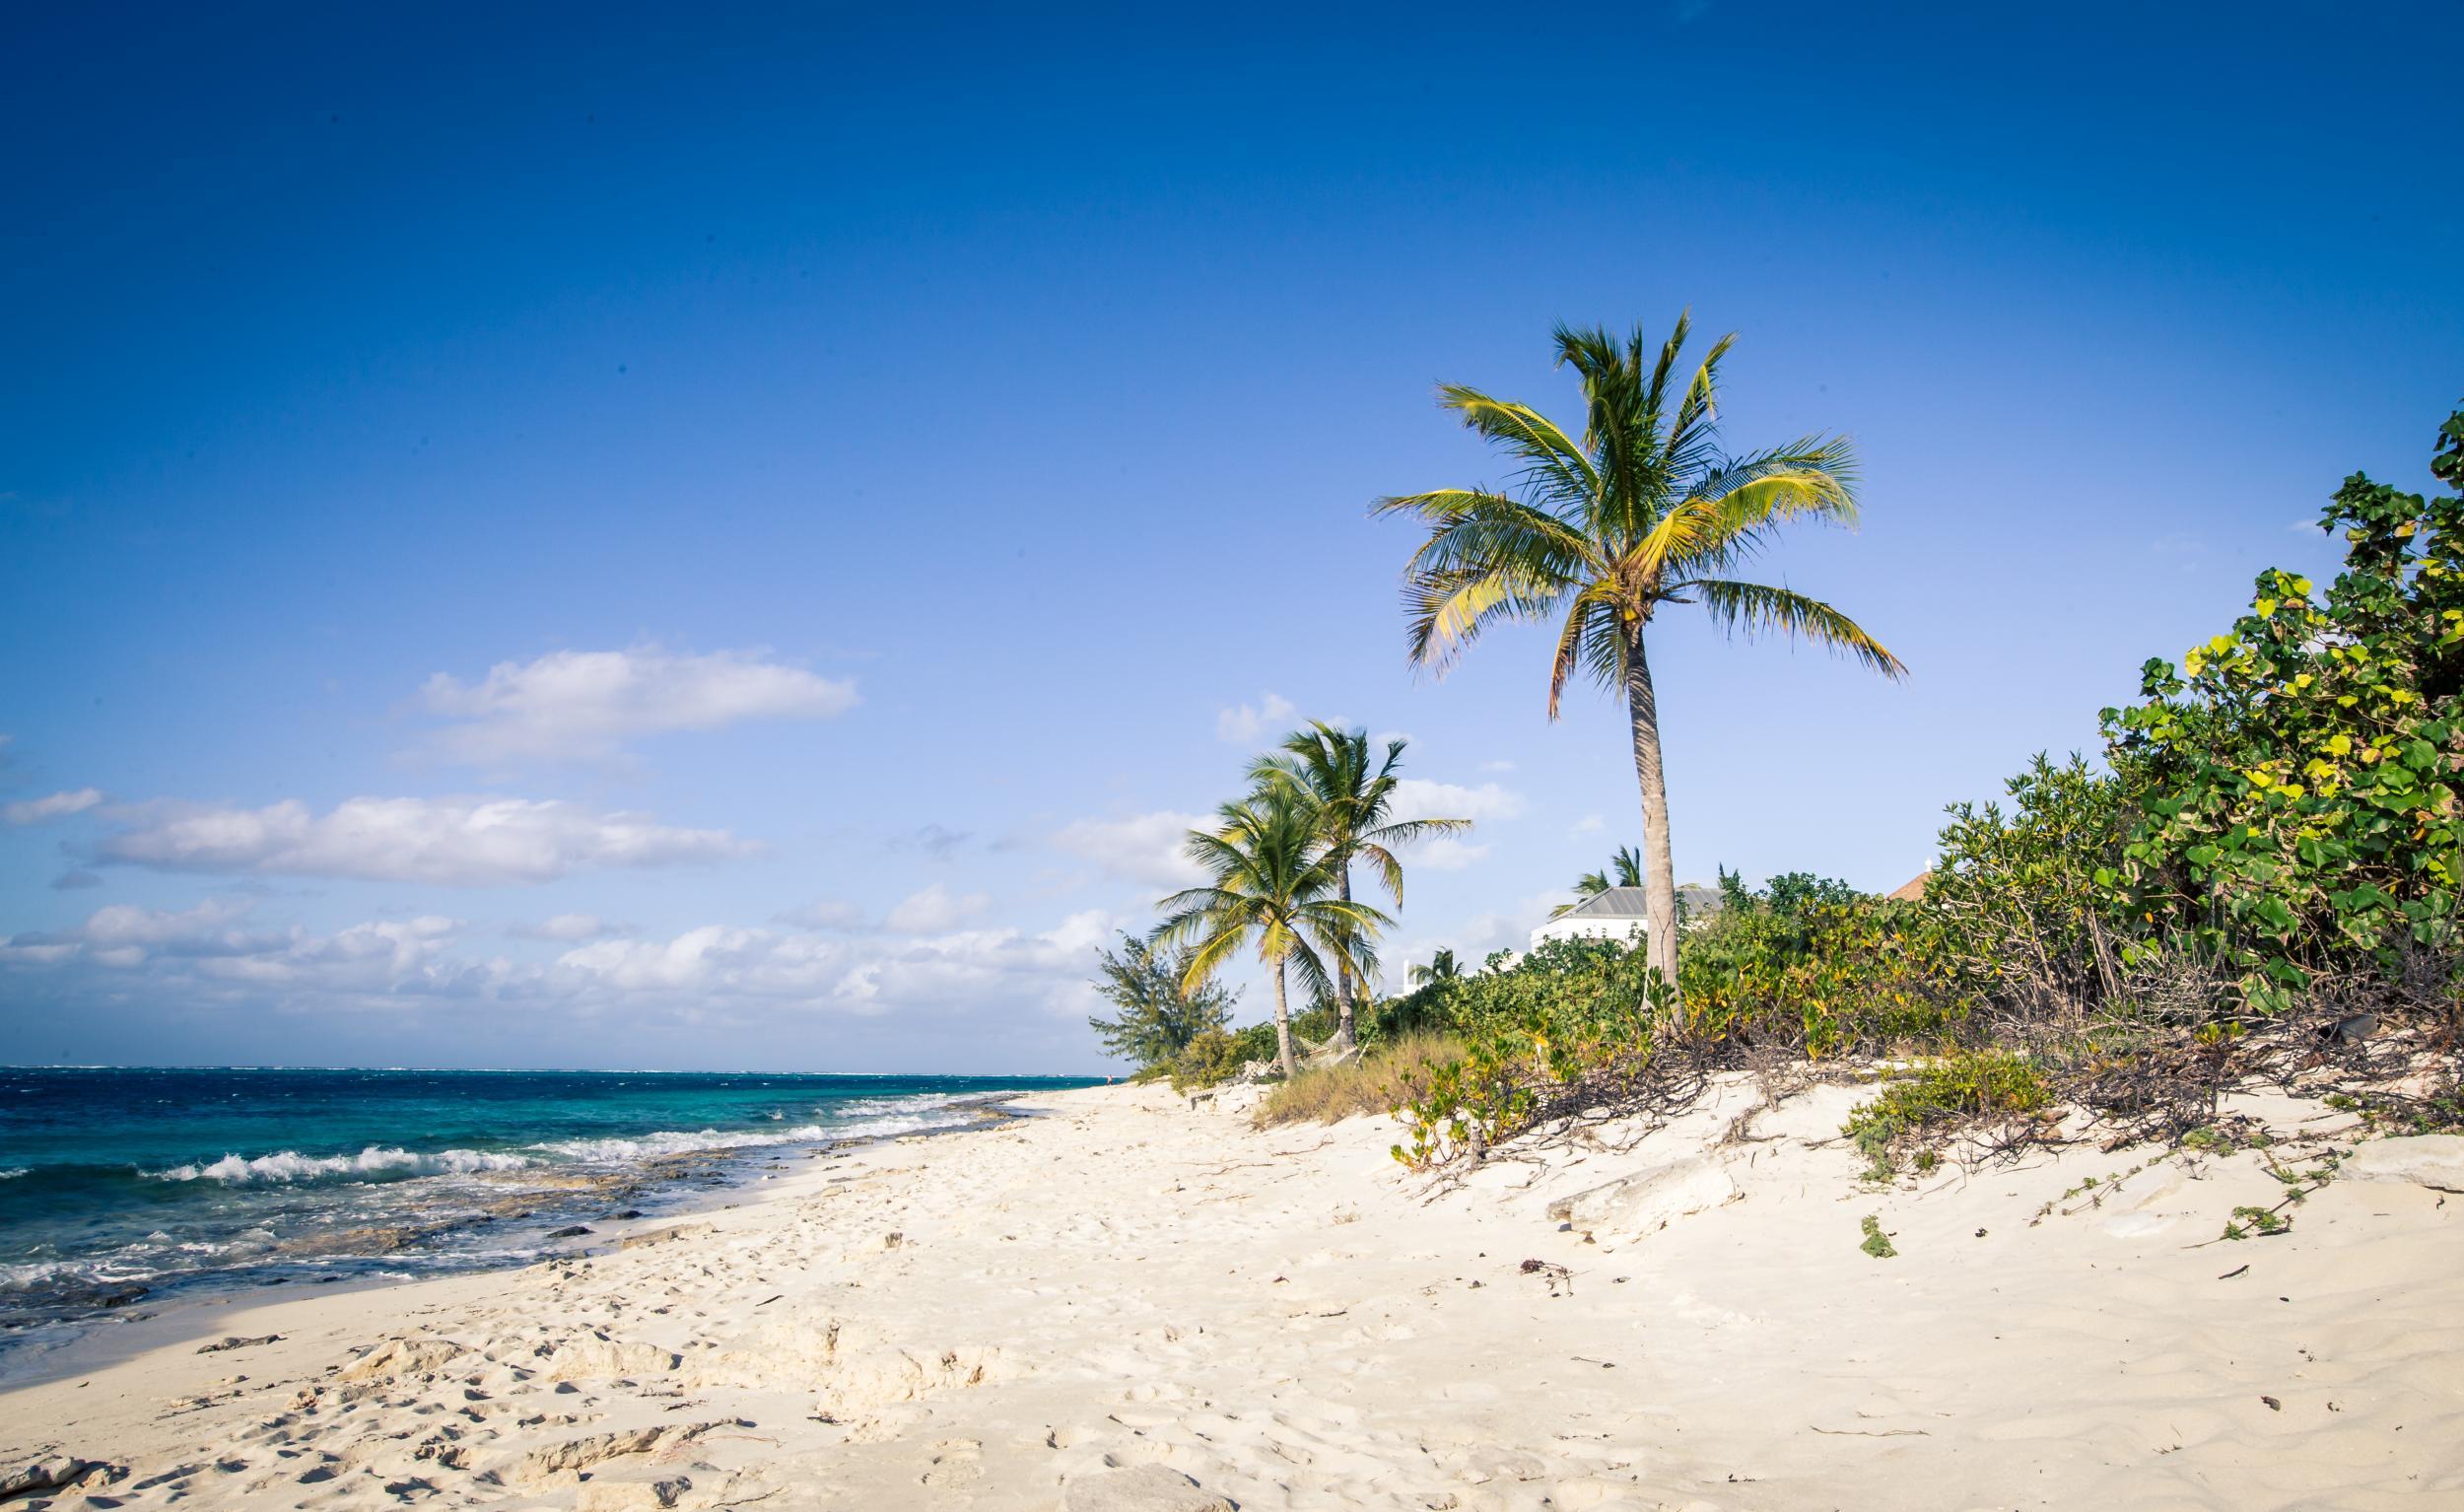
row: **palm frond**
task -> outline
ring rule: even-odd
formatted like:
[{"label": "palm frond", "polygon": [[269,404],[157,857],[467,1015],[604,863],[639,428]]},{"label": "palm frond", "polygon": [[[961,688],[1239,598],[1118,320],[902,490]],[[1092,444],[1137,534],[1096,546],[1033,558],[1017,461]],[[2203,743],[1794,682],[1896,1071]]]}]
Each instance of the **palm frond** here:
[{"label": "palm frond", "polygon": [[1470,387],[1448,384],[1440,386],[1440,404],[1457,412],[1467,427],[1504,447],[1525,463],[1524,481],[1537,498],[1573,503],[1587,498],[1598,484],[1589,458],[1556,426],[1528,405],[1494,398]]},{"label": "palm frond", "polygon": [[1791,519],[1812,518],[1853,526],[1856,521],[1854,449],[1843,438],[1824,442],[1809,439],[1787,447],[1725,462],[1698,481],[1686,498],[1669,510],[1627,557],[1627,570],[1641,582],[1657,582],[1673,576],[1731,571],[1757,555],[1776,526]]},{"label": "palm frond", "polygon": [[1671,334],[1663,345],[1645,387],[1644,410],[1654,425],[1665,412],[1668,381],[1690,334],[1690,308],[1680,311]]},{"label": "palm frond", "polygon": [[1769,632],[1824,647],[1848,656],[1894,680],[1905,677],[1906,666],[1853,620],[1830,605],[1785,588],[1722,580],[1697,580],[1676,585],[1698,595],[1707,613],[1727,632],[1750,640]]},{"label": "palm frond", "polygon": [[1604,629],[1612,639],[1619,612],[1612,588],[1606,584],[1593,585],[1574,598],[1562,626],[1551,669],[1546,713],[1552,722],[1559,718],[1563,689],[1578,668],[1599,669],[1591,653]]},{"label": "palm frond", "polygon": [[1604,328],[1578,329],[1560,324],[1554,334],[1560,366],[1573,366],[1581,379],[1587,411],[1583,442],[1599,481],[1582,516],[1586,534],[1618,555],[1656,511],[1657,423],[1641,367],[1644,341],[1638,328],[1622,346]]},{"label": "palm frond", "polygon": [[1604,561],[1591,541],[1571,524],[1542,510],[1489,490],[1442,489],[1421,494],[1381,499],[1373,507],[1373,514],[1413,513],[1430,524],[1430,532],[1408,561],[1405,572],[1490,569],[1514,561],[1572,577],[1600,567]]},{"label": "palm frond", "polygon": [[1405,583],[1403,596],[1408,616],[1407,637],[1413,662],[1443,675],[1484,629],[1501,619],[1536,618],[1548,614],[1572,585],[1567,580],[1510,569],[1417,573]]},{"label": "palm frond", "polygon": [[1670,425],[1661,447],[1672,482],[1691,475],[1713,458],[1717,427],[1718,368],[1737,338],[1734,331],[1717,339],[1695,372]]},{"label": "palm frond", "polygon": [[1184,991],[1194,990],[1214,976],[1248,936],[1249,930],[1240,924],[1226,923],[1190,949],[1183,974]]},{"label": "palm frond", "polygon": [[[1398,905],[1402,904],[1403,875],[1400,859],[1387,845],[1365,839],[1357,846],[1356,858],[1367,862],[1383,888]],[[1468,826],[1471,821],[1437,821],[1442,824]]]},{"label": "palm frond", "polygon": [[1326,998],[1335,995],[1333,976],[1322,957],[1306,943],[1295,938],[1276,959],[1288,967],[1300,978],[1305,994],[1314,998]]},{"label": "palm frond", "polygon": [[[1850,438],[1808,436],[1777,447],[1723,459],[1696,479],[1688,493],[1696,497],[1717,498],[1765,479],[1794,475],[1809,491],[1807,507],[1798,512],[1853,527],[1857,521],[1855,494],[1860,474],[1855,447]],[[1814,486],[1809,480],[1818,476],[1826,482]]]}]

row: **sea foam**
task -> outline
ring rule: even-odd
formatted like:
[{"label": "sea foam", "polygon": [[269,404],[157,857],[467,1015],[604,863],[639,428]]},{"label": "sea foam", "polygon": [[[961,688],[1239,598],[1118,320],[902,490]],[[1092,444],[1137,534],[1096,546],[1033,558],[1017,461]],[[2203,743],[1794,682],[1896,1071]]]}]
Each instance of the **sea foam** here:
[{"label": "sea foam", "polygon": [[515,1153],[453,1149],[428,1153],[372,1145],[352,1155],[312,1156],[287,1150],[250,1158],[232,1153],[212,1162],[187,1164],[146,1174],[158,1179],[184,1182],[205,1180],[229,1184],[312,1181],[320,1179],[380,1176],[463,1174],[520,1169],[532,1164],[528,1157]]}]

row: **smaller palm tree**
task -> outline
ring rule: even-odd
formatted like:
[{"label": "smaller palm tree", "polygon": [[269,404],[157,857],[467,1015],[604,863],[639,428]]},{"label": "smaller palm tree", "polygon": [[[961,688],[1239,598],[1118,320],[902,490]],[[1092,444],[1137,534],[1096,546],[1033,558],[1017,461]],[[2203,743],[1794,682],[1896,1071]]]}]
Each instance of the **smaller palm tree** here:
[{"label": "smaller palm tree", "polygon": [[[1472,826],[1470,819],[1431,817],[1400,820],[1393,811],[1405,740],[1388,740],[1381,760],[1373,756],[1368,733],[1315,722],[1285,738],[1279,754],[1260,757],[1251,767],[1251,779],[1262,787],[1287,787],[1315,813],[1326,861],[1335,871],[1338,898],[1351,902],[1351,865],[1354,860],[1366,861],[1398,908],[1403,902],[1403,873],[1395,849],[1425,838],[1465,832]],[[1348,1051],[1356,1043],[1355,973],[1338,960],[1335,971],[1336,1048]]]},{"label": "smaller palm tree", "polygon": [[1297,972],[1311,995],[1332,996],[1332,965],[1364,978],[1375,964],[1370,942],[1391,920],[1375,908],[1339,897],[1337,869],[1323,845],[1319,819],[1313,807],[1289,788],[1276,784],[1219,809],[1219,829],[1191,831],[1185,852],[1208,873],[1208,883],[1173,894],[1158,905],[1166,917],[1151,936],[1158,943],[1189,944],[1185,983],[1191,989],[1212,977],[1239,948],[1254,943],[1260,963],[1272,969],[1278,1060],[1287,1078],[1297,1072],[1287,997],[1287,970]]},{"label": "smaller palm tree", "polygon": [[[1643,885],[1642,859],[1639,852],[1632,847],[1620,847],[1603,871],[1587,873],[1579,878],[1573,888],[1578,900],[1596,896],[1616,887],[1639,887]],[[1553,907],[1549,917],[1553,919],[1572,911],[1580,903],[1570,902]]]},{"label": "smaller palm tree", "polygon": [[1415,988],[1425,988],[1460,979],[1463,974],[1455,953],[1451,948],[1439,948],[1428,964],[1411,968],[1407,976]]}]

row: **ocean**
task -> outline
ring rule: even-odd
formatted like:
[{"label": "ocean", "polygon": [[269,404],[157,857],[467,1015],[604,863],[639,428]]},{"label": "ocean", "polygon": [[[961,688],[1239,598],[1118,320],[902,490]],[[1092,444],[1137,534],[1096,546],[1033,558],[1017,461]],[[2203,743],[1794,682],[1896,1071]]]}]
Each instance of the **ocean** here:
[{"label": "ocean", "polygon": [[588,1240],[557,1230],[694,1205],[828,1142],[974,1128],[1004,1093],[1095,1084],[1091,1078],[343,1069],[0,1068],[0,1348],[73,1325],[135,1315],[200,1292],[317,1284],[513,1265]]}]

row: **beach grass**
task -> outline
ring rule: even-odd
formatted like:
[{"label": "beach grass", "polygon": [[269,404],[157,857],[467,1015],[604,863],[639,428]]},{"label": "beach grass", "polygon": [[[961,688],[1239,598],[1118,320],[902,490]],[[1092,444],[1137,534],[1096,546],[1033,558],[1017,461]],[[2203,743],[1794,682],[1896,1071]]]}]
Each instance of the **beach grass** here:
[{"label": "beach grass", "polygon": [[1462,1045],[1454,1036],[1432,1032],[1415,1032],[1375,1045],[1353,1061],[1303,1068],[1295,1077],[1271,1087],[1256,1113],[1261,1127],[1309,1122],[1332,1124],[1362,1114],[1385,1114],[1411,1102],[1436,1068],[1461,1059]]}]

